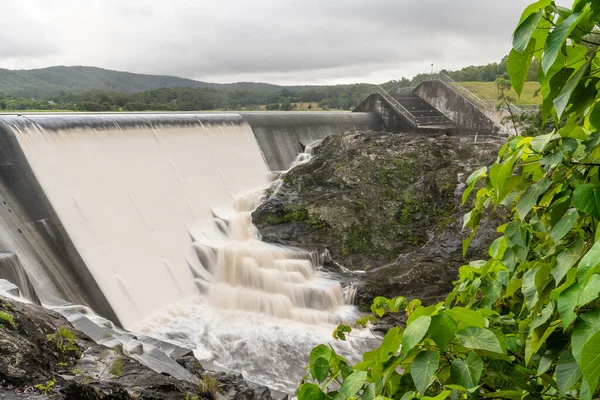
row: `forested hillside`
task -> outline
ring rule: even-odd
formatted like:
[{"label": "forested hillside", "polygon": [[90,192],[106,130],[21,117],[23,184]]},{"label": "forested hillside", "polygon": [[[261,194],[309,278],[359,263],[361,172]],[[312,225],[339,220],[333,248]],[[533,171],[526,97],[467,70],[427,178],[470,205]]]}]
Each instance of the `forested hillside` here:
[{"label": "forested hillside", "polygon": [[[221,84],[204,82],[170,76],[137,74],[82,66],[70,67],[58,66],[32,70],[10,70],[0,69],[0,111],[46,110],[94,111],[167,111],[226,110],[287,110],[302,109],[307,110],[350,109],[354,103],[372,84],[363,83],[329,86],[281,86],[264,83],[246,82]],[[507,77],[506,57],[499,62],[480,66],[470,66],[457,71],[442,71],[457,82],[492,82],[496,79]],[[419,74],[412,79],[404,78],[386,82],[380,85],[389,91],[416,85],[420,81],[428,78],[430,74]],[[484,100],[494,103],[497,97],[492,86],[480,89]],[[535,73],[531,73],[528,79],[535,80]],[[535,98],[526,103],[536,103]]]},{"label": "forested hillside", "polygon": [[281,90],[280,86],[263,83],[246,82],[226,84],[211,83],[170,76],[137,74],[128,72],[114,71],[94,67],[76,66],[72,67],[56,66],[42,69],[24,70],[12,70],[0,69],[0,92],[10,95],[27,98],[31,97],[38,98],[58,95],[63,92],[80,92],[92,90],[111,91],[123,93],[132,93],[161,88],[183,87],[262,91],[274,91]]}]

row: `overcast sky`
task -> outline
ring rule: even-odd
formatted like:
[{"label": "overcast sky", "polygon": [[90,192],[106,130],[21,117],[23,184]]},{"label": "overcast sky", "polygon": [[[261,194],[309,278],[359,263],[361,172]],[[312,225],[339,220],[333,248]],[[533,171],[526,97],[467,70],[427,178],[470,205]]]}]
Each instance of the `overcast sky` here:
[{"label": "overcast sky", "polygon": [[369,82],[376,83],[429,71],[433,62],[435,69],[456,69],[464,66],[498,61],[510,50],[510,38],[521,12],[531,0],[183,0],[0,0],[0,68],[26,69],[60,65],[86,65],[141,73],[173,75],[214,82],[255,81],[290,84]]}]

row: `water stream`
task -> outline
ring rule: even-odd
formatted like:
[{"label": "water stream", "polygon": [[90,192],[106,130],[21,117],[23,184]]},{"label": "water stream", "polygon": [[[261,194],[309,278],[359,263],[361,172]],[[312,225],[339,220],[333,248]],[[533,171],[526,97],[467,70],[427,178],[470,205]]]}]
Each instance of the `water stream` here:
[{"label": "water stream", "polygon": [[[243,373],[245,378],[291,394],[304,374],[310,349],[318,344],[331,342],[341,354],[355,361],[376,341],[370,331],[354,330],[346,342],[333,342],[331,333],[339,323],[352,323],[360,315],[353,304],[355,291],[353,287],[343,288],[334,274],[319,269],[315,257],[306,251],[262,242],[251,220],[251,213],[263,199],[264,189],[238,196],[231,209],[213,210],[215,217],[212,224],[189,232],[194,244],[187,259],[202,295],[190,301],[182,302],[161,310],[138,324],[135,329],[152,336],[192,348],[197,358],[223,368]],[[311,152],[309,147],[306,153],[299,155],[295,165],[308,161]],[[275,182],[272,187],[277,187],[280,182]]]}]

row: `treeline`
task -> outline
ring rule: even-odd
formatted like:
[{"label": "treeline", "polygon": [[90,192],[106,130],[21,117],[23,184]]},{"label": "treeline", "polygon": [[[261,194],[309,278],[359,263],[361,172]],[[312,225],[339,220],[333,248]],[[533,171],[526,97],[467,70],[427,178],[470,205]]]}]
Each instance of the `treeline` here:
[{"label": "treeline", "polygon": [[370,85],[366,84],[356,84],[354,85],[335,86],[295,91],[285,89],[273,92],[243,91],[238,90],[234,91],[204,88],[188,88],[184,87],[155,89],[132,94],[101,91],[88,91],[80,93],[61,93],[60,95],[38,99],[26,99],[0,94],[0,109],[5,111],[18,110],[61,110],[84,111],[149,111],[153,110],[172,111],[219,110],[242,110],[274,109],[291,110],[296,103],[317,103],[320,109],[349,109]]},{"label": "treeline", "polygon": [[[509,79],[507,68],[507,62],[508,56],[504,56],[499,63],[491,63],[486,65],[476,66],[469,66],[455,71],[443,70],[439,71],[457,82],[495,82],[497,78]],[[431,78],[431,73],[423,73],[415,76],[412,80],[405,78],[387,82],[381,85],[387,90],[391,90],[406,87],[415,86],[422,81]],[[537,81],[538,62],[534,59],[527,75],[527,81]]]},{"label": "treeline", "polygon": [[[261,90],[239,90],[207,88],[180,87],[153,89],[131,94],[113,91],[92,90],[77,92],[62,91],[58,94],[41,96],[36,98],[26,98],[0,93],[0,111],[48,110],[89,111],[177,111],[218,110],[292,110],[297,108],[298,103],[311,103],[309,108],[348,110],[371,85],[366,83],[347,85],[312,87],[295,90],[287,88],[269,91]],[[471,66],[455,71],[441,71],[457,82],[492,82],[501,77],[507,79],[506,56],[498,63],[493,63],[481,66]],[[420,74],[411,79],[403,78],[387,82],[380,85],[385,89],[392,92],[397,89],[414,86],[424,79],[430,78],[431,74]],[[531,67],[528,80],[536,80],[537,63]]]}]

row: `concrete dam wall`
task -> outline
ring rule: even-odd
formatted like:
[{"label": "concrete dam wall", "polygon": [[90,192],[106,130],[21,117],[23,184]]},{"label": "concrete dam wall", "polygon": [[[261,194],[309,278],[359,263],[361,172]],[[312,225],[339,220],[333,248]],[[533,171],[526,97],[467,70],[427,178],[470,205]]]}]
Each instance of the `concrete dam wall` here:
[{"label": "concrete dam wall", "polygon": [[243,118],[250,124],[269,167],[273,171],[287,170],[297,155],[302,152],[308,144],[332,135],[338,135],[347,131],[363,129],[376,131],[384,129],[381,116],[371,113],[323,112],[325,113],[305,112],[273,113],[242,113]]},{"label": "concrete dam wall", "polygon": [[[127,327],[163,307],[199,295],[194,268],[199,257],[192,244],[207,220],[212,220],[218,207],[231,203],[235,196],[266,185],[269,171],[287,169],[297,154],[309,143],[349,129],[381,129],[381,121],[377,116],[357,113],[247,113],[241,114],[128,114],[0,116],[0,252],[12,252],[11,265],[21,264],[40,301],[50,304],[65,301],[89,306],[101,315]],[[13,270],[5,276],[16,276]]]},{"label": "concrete dam wall", "polygon": [[463,133],[496,134],[502,133],[502,128],[483,111],[454,89],[448,85],[438,80],[423,81],[413,92],[423,98],[450,117],[458,126]]}]

